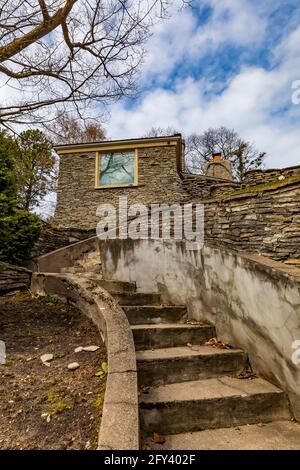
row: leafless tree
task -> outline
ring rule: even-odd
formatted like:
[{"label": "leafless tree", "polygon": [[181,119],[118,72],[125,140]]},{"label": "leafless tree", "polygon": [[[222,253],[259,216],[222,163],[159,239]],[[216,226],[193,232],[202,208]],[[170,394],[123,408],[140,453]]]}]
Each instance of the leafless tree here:
[{"label": "leafless tree", "polygon": [[186,155],[187,167],[190,173],[200,174],[204,173],[205,162],[206,163],[212,160],[212,154],[215,152],[221,152],[223,158],[232,161],[233,169],[233,174],[236,180],[242,181],[246,171],[262,167],[264,159],[266,154],[257,150],[253,143],[243,140],[235,130],[223,126],[218,128],[211,128],[200,134],[193,134],[187,137],[186,142]]},{"label": "leafless tree", "polygon": [[165,128],[159,127],[153,127],[142,137],[150,137],[148,138],[155,137],[168,136],[180,133],[174,128],[175,127],[169,126]]},{"label": "leafless tree", "polygon": [[64,144],[84,143],[101,141],[106,139],[106,132],[101,123],[93,120],[91,121],[78,119],[77,116],[69,113],[60,112],[55,115],[55,119],[49,123],[44,123],[44,127],[48,136],[49,136],[55,145]]},{"label": "leafless tree", "polygon": [[135,79],[144,55],[144,44],[151,32],[151,27],[156,18],[167,16],[168,0],[1,0],[0,7],[0,86],[9,91],[0,107],[0,124],[10,127],[10,123],[41,122],[50,118],[50,107],[75,108],[80,115],[84,114],[84,109],[98,102],[105,104],[135,92]]}]

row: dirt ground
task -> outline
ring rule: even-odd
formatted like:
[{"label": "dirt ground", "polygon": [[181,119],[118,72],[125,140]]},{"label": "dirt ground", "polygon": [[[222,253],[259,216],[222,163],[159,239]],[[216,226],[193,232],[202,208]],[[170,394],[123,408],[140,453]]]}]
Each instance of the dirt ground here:
[{"label": "dirt ground", "polygon": [[[29,293],[18,293],[13,296],[0,297],[0,339],[5,342],[7,358],[5,365],[0,365],[0,449],[95,449],[97,445],[97,438],[101,417],[106,378],[95,375],[106,360],[106,351],[96,327],[86,316],[74,308],[57,301],[49,296],[42,299],[33,298]],[[99,345],[101,347],[95,352],[74,352],[75,347]],[[39,357],[46,353],[55,355],[49,367],[43,364]],[[69,370],[67,365],[77,361],[81,366],[75,370]]]}]

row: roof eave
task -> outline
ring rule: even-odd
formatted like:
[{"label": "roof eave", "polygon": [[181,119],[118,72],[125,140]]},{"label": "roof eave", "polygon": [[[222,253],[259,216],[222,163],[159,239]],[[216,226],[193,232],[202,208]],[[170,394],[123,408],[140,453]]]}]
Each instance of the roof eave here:
[{"label": "roof eave", "polygon": [[127,139],[108,141],[104,141],[89,143],[84,143],[68,144],[53,146],[54,150],[58,153],[64,153],[64,151],[68,151],[73,150],[76,152],[83,148],[92,150],[95,149],[101,149],[101,147],[115,146],[119,146],[123,144],[126,145],[132,145],[144,143],[147,144],[162,142],[174,141],[175,140],[179,142],[182,140],[181,134],[175,134],[177,135],[148,138],[131,139]]}]

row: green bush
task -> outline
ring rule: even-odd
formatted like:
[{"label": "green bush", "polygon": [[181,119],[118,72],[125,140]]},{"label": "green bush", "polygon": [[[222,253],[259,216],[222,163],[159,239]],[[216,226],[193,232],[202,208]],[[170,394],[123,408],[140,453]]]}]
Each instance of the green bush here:
[{"label": "green bush", "polygon": [[20,209],[19,204],[18,194],[20,187],[17,168],[17,162],[20,157],[19,151],[14,139],[4,132],[0,130],[0,260],[15,264],[18,264],[29,259],[33,246],[38,239],[42,228],[42,223],[36,215],[30,213],[26,210]]},{"label": "green bush", "polygon": [[18,178],[16,172],[16,158],[18,158],[18,149],[16,144],[12,138],[0,130],[0,214],[1,216],[11,210],[17,204],[18,200],[17,195],[19,188]]},{"label": "green bush", "polygon": [[0,216],[0,260],[15,264],[18,264],[30,258],[31,250],[38,239],[43,225],[37,216],[25,210],[15,209],[8,213]]}]

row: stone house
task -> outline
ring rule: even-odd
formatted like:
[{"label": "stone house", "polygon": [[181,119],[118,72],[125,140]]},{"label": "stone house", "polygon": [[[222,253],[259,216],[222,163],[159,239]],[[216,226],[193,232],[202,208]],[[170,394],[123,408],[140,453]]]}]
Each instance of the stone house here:
[{"label": "stone house", "polygon": [[192,177],[186,173],[184,153],[184,142],[180,133],[172,136],[97,142],[99,143],[63,145],[54,148],[60,157],[60,166],[55,217],[55,225],[61,228],[75,227],[87,230],[94,229],[98,221],[96,210],[100,204],[107,203],[118,204],[119,196],[127,195],[128,204],[141,203],[147,205],[154,203],[182,203],[190,200],[196,193],[200,198],[208,196],[207,190],[211,185],[220,184],[230,185],[231,178],[230,163],[217,159],[207,166],[207,177]]},{"label": "stone house", "polygon": [[100,218],[95,211],[102,204],[111,204],[117,208],[119,203],[119,196],[127,196],[128,205],[139,203],[149,206],[151,204],[166,204],[203,203],[205,211],[205,239],[208,243],[225,246],[235,250],[247,251],[290,263],[299,264],[300,252],[299,212],[300,166],[280,169],[254,170],[247,173],[242,184],[232,180],[230,161],[222,160],[221,155],[215,155],[205,168],[206,175],[192,175],[187,172],[185,164],[184,143],[180,133],[172,136],[111,141],[82,144],[62,145],[55,148],[60,157],[60,166],[56,208],[54,220],[54,232],[44,238],[44,248],[40,253],[60,246],[93,236]]}]

